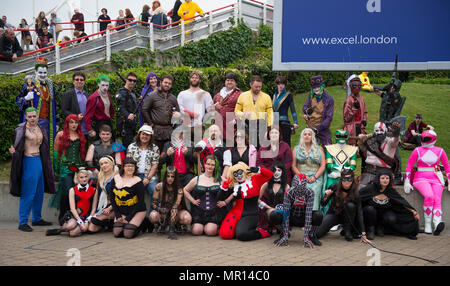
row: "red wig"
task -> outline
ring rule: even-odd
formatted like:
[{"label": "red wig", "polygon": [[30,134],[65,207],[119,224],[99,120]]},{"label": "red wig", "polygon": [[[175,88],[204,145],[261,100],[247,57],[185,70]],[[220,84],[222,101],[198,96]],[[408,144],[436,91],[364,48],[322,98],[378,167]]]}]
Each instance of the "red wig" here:
[{"label": "red wig", "polygon": [[78,124],[77,131],[76,131],[79,137],[80,141],[80,156],[83,162],[85,160],[86,152],[85,148],[86,142],[85,136],[81,130],[81,124],[77,114],[71,114],[70,115],[66,117],[63,130],[63,134],[60,139],[60,144],[58,144],[57,149],[58,153],[58,157],[61,158],[62,154],[62,153],[67,154],[67,150],[69,146],[70,142],[70,133],[69,124],[70,120],[75,120]]}]

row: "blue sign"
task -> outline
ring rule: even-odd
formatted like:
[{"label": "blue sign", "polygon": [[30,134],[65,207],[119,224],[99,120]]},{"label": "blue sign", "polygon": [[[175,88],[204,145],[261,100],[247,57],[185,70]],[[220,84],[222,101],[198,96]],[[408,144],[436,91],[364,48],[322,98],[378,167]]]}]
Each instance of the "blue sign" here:
[{"label": "blue sign", "polygon": [[331,0],[275,0],[274,38],[274,70],[392,70],[396,53],[399,59],[398,70],[417,70],[450,69],[450,0],[345,0],[341,1]]}]

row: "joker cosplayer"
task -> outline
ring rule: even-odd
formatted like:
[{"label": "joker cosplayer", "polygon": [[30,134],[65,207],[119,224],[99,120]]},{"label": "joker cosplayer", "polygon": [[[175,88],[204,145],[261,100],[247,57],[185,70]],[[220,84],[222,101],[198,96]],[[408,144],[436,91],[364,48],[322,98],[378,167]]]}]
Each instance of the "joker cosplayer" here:
[{"label": "joker cosplayer", "polygon": [[324,91],[325,85],[321,75],[319,75],[314,77],[310,78],[310,83],[311,91],[303,107],[304,116],[303,117],[307,123],[307,126],[317,132],[316,138],[318,143],[323,146],[331,144],[331,135],[329,127],[333,119],[334,105],[334,99]]},{"label": "joker cosplayer", "polygon": [[[406,169],[404,189],[407,194],[415,187],[424,197],[425,233],[437,235],[444,229],[445,225],[442,219],[441,199],[444,185],[444,181],[439,169],[439,160],[443,165],[448,179],[450,175],[450,167],[447,156],[444,149],[439,147],[434,146],[437,139],[437,134],[433,131],[426,130],[422,134],[422,146],[414,149],[409,158]],[[417,163],[417,171],[414,176],[414,180],[411,180],[411,172],[415,163]],[[432,221],[434,226],[434,231],[432,228]],[[450,183],[448,189],[450,192]]]},{"label": "joker cosplayer", "polygon": [[[54,90],[53,88],[52,81],[47,77],[48,73],[47,59],[38,58],[35,67],[35,76],[26,76],[20,94],[16,99],[16,103],[20,110],[20,123],[25,122],[25,110],[30,107],[33,107],[37,109],[38,119],[38,123],[44,130],[49,141],[49,146],[50,150],[53,150],[53,145],[57,130],[57,115]],[[53,162],[53,152],[50,152],[51,162]]]}]

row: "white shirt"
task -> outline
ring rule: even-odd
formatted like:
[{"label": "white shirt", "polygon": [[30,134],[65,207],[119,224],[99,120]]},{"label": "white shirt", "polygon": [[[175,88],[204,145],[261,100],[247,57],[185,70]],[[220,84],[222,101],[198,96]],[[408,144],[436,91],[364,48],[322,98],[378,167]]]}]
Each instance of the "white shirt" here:
[{"label": "white shirt", "polygon": [[138,174],[145,173],[146,164],[145,159],[149,150],[143,150],[139,149],[141,161],[140,159],[137,163],[138,169]]},{"label": "white shirt", "polygon": [[186,90],[179,93],[177,100],[182,114],[185,113],[185,109],[192,112],[199,114],[198,118],[193,118],[188,126],[191,127],[203,123],[203,118],[206,113],[206,110],[213,106],[213,101],[211,96],[209,92],[208,92],[201,89],[195,92],[191,92],[190,90]]}]

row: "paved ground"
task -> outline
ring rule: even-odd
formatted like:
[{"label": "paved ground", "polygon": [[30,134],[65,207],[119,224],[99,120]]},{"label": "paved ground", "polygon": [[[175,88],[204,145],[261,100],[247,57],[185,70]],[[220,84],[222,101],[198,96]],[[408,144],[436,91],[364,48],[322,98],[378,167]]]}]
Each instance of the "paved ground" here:
[{"label": "paved ground", "polygon": [[[79,250],[80,264],[84,266],[118,266],[123,265],[136,266],[338,266],[363,266],[376,259],[371,247],[358,241],[347,242],[336,232],[331,233],[321,240],[324,245],[311,250],[303,247],[302,238],[304,233],[299,229],[294,227],[289,247],[275,248],[272,243],[276,237],[250,242],[242,242],[234,240],[224,240],[218,237],[197,237],[187,234],[174,241],[167,239],[166,235],[151,234],[147,233],[134,239],[114,238],[112,233],[101,233],[93,235],[86,235],[76,238],[70,238],[66,235],[45,237],[45,230],[52,227],[34,227],[34,232],[26,233],[17,230],[17,222],[0,222],[0,266],[65,266],[69,262],[75,261],[77,250]],[[447,231],[444,235],[434,236],[419,234],[417,242],[405,238],[389,236],[375,238],[374,244],[379,248],[439,261],[438,265],[450,265],[450,236]],[[434,264],[419,259],[381,252],[379,261],[381,266],[426,266]]]}]

